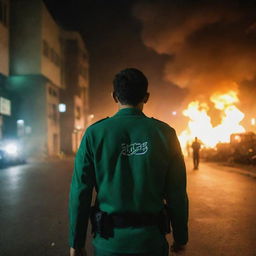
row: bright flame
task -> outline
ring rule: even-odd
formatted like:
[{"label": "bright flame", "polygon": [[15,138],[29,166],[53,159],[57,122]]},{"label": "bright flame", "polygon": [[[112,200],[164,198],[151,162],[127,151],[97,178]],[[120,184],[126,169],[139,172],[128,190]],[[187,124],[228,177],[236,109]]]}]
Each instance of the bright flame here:
[{"label": "bright flame", "polygon": [[209,107],[208,107],[207,103],[201,103],[198,101],[194,101],[189,104],[186,110],[183,111],[183,115],[189,118],[188,128],[181,133],[179,137],[182,147],[184,148],[193,141],[196,136],[206,147],[215,147],[217,143],[222,142],[230,142],[230,135],[233,133],[239,133],[245,131],[244,127],[239,124],[244,119],[244,115],[234,104],[239,102],[236,91],[230,91],[225,94],[219,94],[217,93],[211,96],[210,100],[214,103],[215,108],[221,111],[221,122],[218,126],[213,127],[210,116],[208,114]]}]

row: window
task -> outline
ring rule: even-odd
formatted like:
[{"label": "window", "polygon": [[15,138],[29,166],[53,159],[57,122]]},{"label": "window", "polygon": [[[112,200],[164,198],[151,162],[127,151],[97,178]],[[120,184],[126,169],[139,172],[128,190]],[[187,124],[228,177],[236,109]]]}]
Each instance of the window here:
[{"label": "window", "polygon": [[78,105],[76,108],[76,119],[80,119],[81,117],[81,109]]},{"label": "window", "polygon": [[57,114],[57,105],[56,104],[52,104],[52,120],[53,118],[54,122],[57,122],[58,117]]},{"label": "window", "polygon": [[52,96],[58,98],[58,91],[51,87],[48,88],[48,93]]},{"label": "window", "polygon": [[55,63],[55,53],[53,49],[51,47],[50,51],[51,55],[50,56],[51,61],[54,63]]},{"label": "window", "polygon": [[54,97],[58,97],[57,91],[56,90],[52,90],[52,94]]},{"label": "window", "polygon": [[53,104],[49,103],[48,106],[49,106],[48,109],[48,115],[49,119],[52,119],[56,124],[58,120],[58,106],[55,104]]},{"label": "window", "polygon": [[60,66],[60,62],[61,64],[60,58],[56,53],[56,64],[59,68]]},{"label": "window", "polygon": [[53,49],[53,63],[56,64],[57,62],[57,55],[55,51]]},{"label": "window", "polygon": [[7,26],[8,24],[8,8],[7,4],[0,0],[0,21],[3,25]]},{"label": "window", "polygon": [[60,64],[61,78],[61,84],[64,85],[65,85],[65,70],[64,63],[63,59],[60,59]]},{"label": "window", "polygon": [[45,56],[53,63],[57,66],[60,67],[61,63],[60,57],[58,55],[53,48],[51,48],[47,42],[48,41],[43,40],[43,52],[44,56]]},{"label": "window", "polygon": [[43,54],[47,57],[49,57],[49,48],[48,44],[44,39],[43,42]]},{"label": "window", "polygon": [[54,49],[51,49],[51,59],[54,64],[59,67],[60,65],[60,58]]}]

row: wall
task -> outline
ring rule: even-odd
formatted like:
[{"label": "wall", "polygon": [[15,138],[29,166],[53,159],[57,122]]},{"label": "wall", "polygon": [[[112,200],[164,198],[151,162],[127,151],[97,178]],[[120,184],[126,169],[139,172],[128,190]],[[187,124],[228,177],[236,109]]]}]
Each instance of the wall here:
[{"label": "wall", "polygon": [[19,75],[40,74],[41,65],[40,61],[41,55],[41,40],[40,36],[41,24],[41,13],[40,11],[41,5],[40,1],[13,0],[12,0],[11,4],[10,35],[10,59],[11,57],[10,73],[13,75]]},{"label": "wall", "polygon": [[88,55],[83,41],[79,33],[72,31],[62,31],[62,42],[64,59],[63,74],[64,74],[63,79],[65,88],[62,92],[61,101],[67,105],[67,113],[61,113],[61,137],[66,139],[61,141],[61,150],[68,154],[76,152],[79,145],[86,126],[87,119],[88,103]]},{"label": "wall", "polygon": [[52,84],[52,83],[48,82],[46,85],[46,97],[47,107],[47,134],[48,142],[47,151],[49,155],[58,155],[60,151],[60,140],[63,138],[60,138],[60,122],[59,124],[60,118],[60,114],[58,110],[59,100],[59,89]]},{"label": "wall", "polygon": [[[57,86],[61,87],[61,50],[60,33],[60,29],[53,19],[50,15],[44,4],[42,3],[42,20],[41,43],[41,56],[42,54],[41,63],[41,70],[42,74],[52,81]],[[48,54],[43,54],[46,49],[44,48],[48,48]]]},{"label": "wall", "polygon": [[15,100],[13,100],[13,107],[16,111],[15,112],[14,119],[12,125],[16,130],[16,121],[20,119],[24,120],[26,126],[31,127],[31,133],[26,135],[24,138],[27,147],[26,151],[29,155],[33,154],[34,156],[36,155],[43,156],[47,154],[47,136],[46,138],[47,130],[47,121],[46,96],[46,85],[45,87],[46,80],[41,76],[33,76],[13,76],[8,78],[8,88],[13,95],[15,95]]},{"label": "wall", "polygon": [[[58,106],[59,102],[60,75],[61,57],[60,30],[41,0],[12,0],[11,11],[11,36],[10,40],[11,54],[11,73],[12,77],[9,83],[9,87],[16,96],[17,114],[15,118],[21,119],[25,121],[25,125],[29,125],[32,129],[31,135],[26,136],[29,147],[28,151],[32,153],[41,152],[42,155],[55,155],[59,153],[60,147],[60,135]],[[53,104],[55,107],[56,120],[52,119]],[[52,88],[56,94],[50,96],[48,88]],[[45,51],[46,43],[48,47],[48,55]],[[17,126],[14,122],[12,126]]]}]

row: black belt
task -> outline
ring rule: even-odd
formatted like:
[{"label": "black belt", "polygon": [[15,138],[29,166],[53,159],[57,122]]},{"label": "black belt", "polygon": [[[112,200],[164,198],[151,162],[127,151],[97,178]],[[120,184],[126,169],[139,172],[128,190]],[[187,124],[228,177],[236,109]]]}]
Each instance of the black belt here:
[{"label": "black belt", "polygon": [[115,213],[109,214],[106,212],[101,211],[95,207],[92,207],[91,219],[92,227],[92,233],[95,235],[97,232],[101,236],[107,239],[114,236],[114,228],[138,227],[153,226],[158,226],[162,234],[170,233],[170,220],[168,216],[164,210],[156,214],[140,213],[142,214],[129,212],[121,213]]},{"label": "black belt", "polygon": [[150,226],[159,224],[159,214],[146,214],[128,213],[121,213],[117,214],[110,214],[110,219],[112,219],[112,224],[113,222],[114,227],[118,228],[133,227]]}]

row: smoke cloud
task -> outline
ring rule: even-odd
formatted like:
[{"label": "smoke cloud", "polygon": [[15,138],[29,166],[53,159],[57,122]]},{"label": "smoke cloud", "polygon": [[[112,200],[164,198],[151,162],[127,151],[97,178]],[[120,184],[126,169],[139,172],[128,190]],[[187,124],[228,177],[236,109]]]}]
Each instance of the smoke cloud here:
[{"label": "smoke cloud", "polygon": [[224,91],[228,89],[237,89],[240,84],[244,81],[249,81],[255,79],[256,69],[256,14],[255,16],[256,4],[252,1],[205,1],[173,0],[171,1],[143,1],[136,5],[134,9],[134,15],[142,22],[142,38],[146,46],[153,49],[160,54],[167,54],[169,57],[164,71],[165,79],[174,84],[182,88],[188,88],[190,96],[207,95],[217,91]]}]

